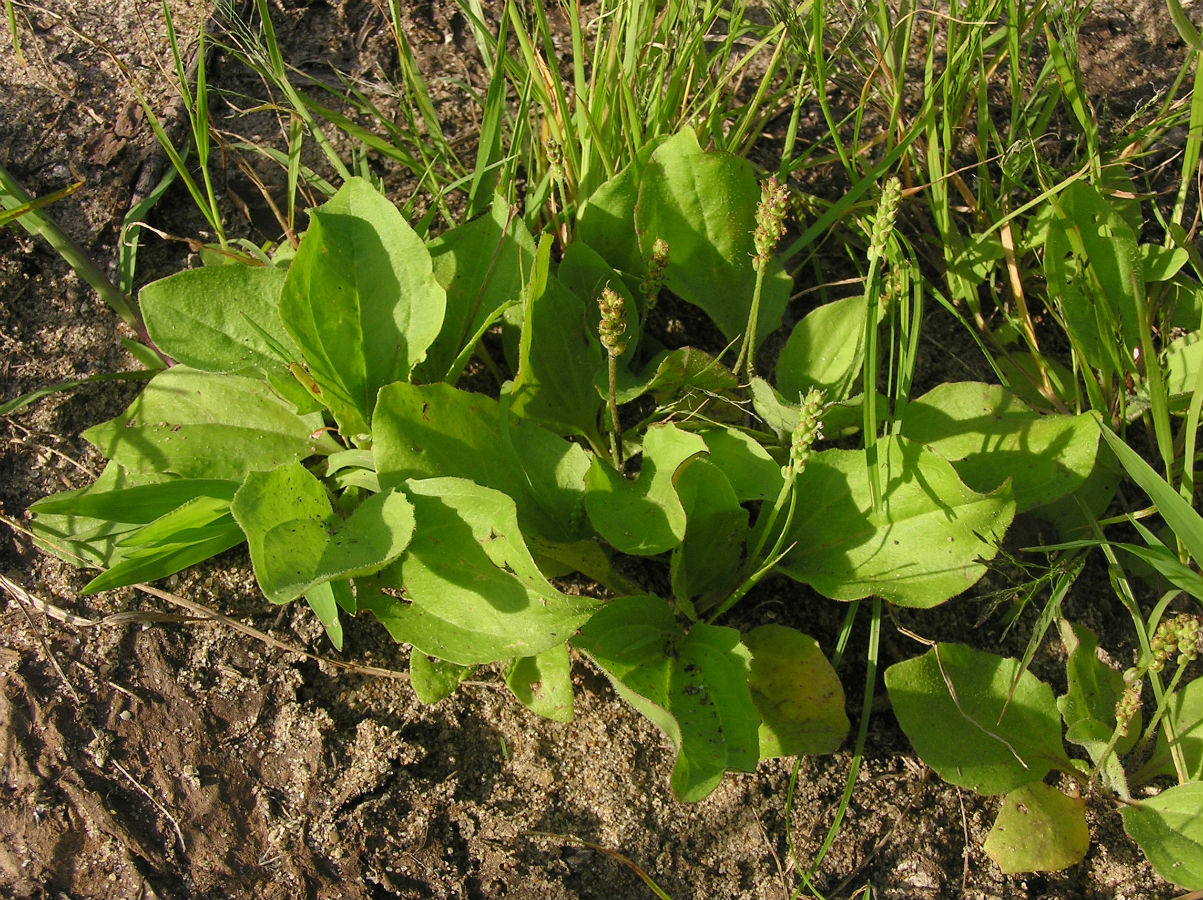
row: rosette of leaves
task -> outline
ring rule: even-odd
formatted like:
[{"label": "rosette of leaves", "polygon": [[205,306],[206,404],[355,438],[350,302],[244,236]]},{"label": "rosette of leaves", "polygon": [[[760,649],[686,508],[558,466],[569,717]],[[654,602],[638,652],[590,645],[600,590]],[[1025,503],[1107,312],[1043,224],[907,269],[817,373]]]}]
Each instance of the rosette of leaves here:
[{"label": "rosette of leaves", "polygon": [[[631,516],[675,505],[664,528],[619,549],[664,552],[682,543],[684,514],[670,479],[706,447],[701,438],[665,424],[647,434],[642,479],[607,482],[594,466],[602,402],[593,382],[602,357],[583,315],[584,303],[549,270],[549,253],[509,220],[504,206],[425,245],[369,183],[354,180],[317,211],[294,257],[281,266],[228,263],[183,272],[145,288],[140,298],[152,338],[176,364],[156,374],[125,412],[85,433],[110,462],[95,484],[35,503],[33,524],[43,548],[103,569],[85,588],[91,592],[161,578],[245,542],[265,598],[276,604],[305,598],[341,647],[341,617],[367,609],[411,650],[413,686],[429,702],[447,694],[474,665],[501,662],[514,695],[541,714],[566,720],[572,711],[568,640],[613,667],[626,658],[647,710],[679,746],[678,793],[700,798],[728,768],[752,769],[761,755],[832,751],[848,730],[839,683],[814,640],[786,628],[744,634],[715,626],[685,627],[661,598],[628,595],[608,602],[562,592],[550,578],[574,569],[623,590],[590,514],[587,494],[618,493]],[[521,314],[516,370],[497,397],[453,387],[486,330],[511,308]],[[672,391],[699,372],[681,355],[655,367],[651,389]],[[613,615],[637,607],[642,613],[621,619],[665,637],[639,654],[613,626]],[[576,370],[557,362],[557,351],[575,340],[580,351]],[[699,561],[689,566],[691,585],[704,574]],[[726,737],[720,723],[740,721]],[[704,516],[693,527],[704,538]]]},{"label": "rosette of leaves", "polygon": [[[757,184],[746,162],[702,150],[687,130],[597,192],[581,216],[578,241],[553,260],[550,236],[536,242],[501,200],[485,215],[424,243],[368,182],[353,180],[316,211],[294,257],[275,266],[233,262],[180,273],[143,289],[141,300],[150,335],[176,365],[158,373],[124,413],[84,434],[110,461],[96,484],[35,503],[34,527],[44,548],[105,570],[87,586],[94,591],[159,578],[245,542],[263,594],[277,604],[305,597],[339,646],[342,616],[368,609],[410,652],[412,683],[421,698],[435,703],[480,664],[499,664],[514,695],[543,716],[571,718],[570,646],[604,670],[621,694],[659,726],[677,751],[672,787],[684,799],[705,796],[728,769],[751,771],[763,756],[834,751],[849,729],[839,680],[814,639],[780,625],[741,632],[714,621],[760,580],[777,571],[840,601],[877,594],[902,605],[932,606],[962,592],[981,576],[1015,510],[1072,488],[1098,434],[1079,440],[1072,417],[1038,417],[1001,390],[974,384],[912,402],[913,424],[877,444],[884,491],[872,496],[865,450],[808,448],[805,467],[783,466],[800,407],[786,398],[804,386],[822,388],[834,404],[855,400],[862,357],[802,352],[818,328],[864,326],[866,315],[850,304],[814,311],[798,325],[773,381],[742,385],[716,355],[694,347],[665,348],[645,327],[645,260],[660,241],[670,244],[662,288],[700,306],[728,338],[747,325]],[[608,284],[628,311],[620,356],[608,358],[599,339],[596,299]],[[790,279],[773,258],[762,272],[758,340],[778,326]],[[670,574],[667,596],[656,596],[615,567],[616,556],[664,559]],[[488,395],[456,386],[477,357],[476,385],[495,372],[498,388]],[[576,572],[600,590],[568,593],[556,577]],[[628,457],[617,463],[605,444],[617,420]],[[1011,455],[1003,468],[982,461],[988,452]],[[506,358],[496,358],[489,332],[500,332]]]}]

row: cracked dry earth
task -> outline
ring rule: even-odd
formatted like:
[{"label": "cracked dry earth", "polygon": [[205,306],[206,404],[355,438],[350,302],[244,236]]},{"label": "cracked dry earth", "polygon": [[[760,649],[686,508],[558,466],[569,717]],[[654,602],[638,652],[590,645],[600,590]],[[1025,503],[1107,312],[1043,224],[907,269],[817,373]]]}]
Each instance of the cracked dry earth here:
[{"label": "cracked dry earth", "polygon": [[[0,570],[16,587],[0,603],[0,895],[15,897],[442,897],[602,898],[651,896],[621,852],[675,898],[778,898],[796,889],[832,821],[850,764],[850,751],[801,761],[791,809],[786,808],[791,763],[767,761],[753,774],[730,776],[701,804],[678,804],[667,788],[672,752],[658,732],[619,701],[601,676],[576,660],[577,719],[568,726],[539,720],[508,698],[490,670],[436,707],[419,706],[404,680],[366,672],[364,666],[404,672],[405,656],[370,618],[349,623],[343,669],[300,652],[335,657],[307,609],[271,607],[259,596],[242,550],[183,575],[170,590],[229,619],[216,620],[131,589],[80,597],[85,574],[35,552],[19,529],[27,504],[53,491],[84,485],[102,462],[78,433],[122,410],[137,384],[107,382],[52,396],[0,420],[0,509],[13,526],[0,528]],[[0,41],[0,162],[35,195],[83,179],[84,187],[51,210],[67,232],[103,266],[114,265],[122,219],[148,169],[154,139],[136,104],[131,79],[142,85],[154,109],[171,110],[170,55],[159,5],[145,0],[17,1],[24,59]],[[1095,841],[1085,862],[1055,875],[1003,877],[979,848],[998,804],[944,785],[917,762],[880,699],[869,727],[866,755],[842,831],[813,878],[823,895],[844,898],[872,885],[874,897],[1171,897],[1175,892],[1151,872],[1110,811],[1092,812]],[[130,333],[45,243],[11,227],[0,232],[0,398],[7,400],[44,384],[135,367],[118,340]],[[288,57],[315,74],[334,64],[360,77],[395,74],[380,4],[363,0],[274,3]],[[469,143],[477,123],[463,117],[452,77],[479,84],[463,19],[446,0],[403,4],[406,25],[442,111]],[[1180,58],[1172,30],[1150,30],[1147,19],[1122,10],[1087,30],[1128,69],[1102,71],[1135,84],[1144,61]],[[844,610],[780,583],[749,604],[745,624],[784,620],[830,644]],[[186,242],[147,236],[139,261],[139,284],[195,262]],[[150,221],[166,235],[197,236],[203,231],[178,185],[161,201]],[[973,628],[983,605],[969,597],[911,626],[939,639]],[[850,645],[843,670],[855,730],[863,677],[863,634]],[[216,86],[253,95],[258,86],[217,53],[209,74]],[[171,0],[179,34],[193,36],[212,11],[204,2]],[[1088,597],[1070,597],[1066,609],[1103,633],[1117,615]],[[910,640],[887,626],[882,665],[917,652]],[[232,131],[266,127],[217,100],[213,115]],[[235,211],[248,189],[234,171],[223,188]],[[236,211],[230,217],[253,238],[264,235]],[[1056,678],[1057,659],[1037,660],[1038,673]],[[1013,636],[1003,652],[1023,649]]]}]

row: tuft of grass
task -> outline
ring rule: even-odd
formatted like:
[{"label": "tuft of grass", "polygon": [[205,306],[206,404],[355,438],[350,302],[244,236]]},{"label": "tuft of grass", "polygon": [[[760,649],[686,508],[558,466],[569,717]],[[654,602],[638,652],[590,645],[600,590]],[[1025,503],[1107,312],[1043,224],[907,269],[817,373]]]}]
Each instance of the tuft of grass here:
[{"label": "tuft of grass", "polygon": [[[368,173],[367,155],[386,160],[410,175],[448,225],[487,210],[497,189],[520,206],[532,231],[551,221],[567,236],[577,208],[606,180],[644,156],[658,141],[690,123],[703,144],[745,155],[757,146],[769,121],[788,112],[795,118],[804,95],[801,65],[784,22],[759,22],[746,2],[602,2],[590,20],[577,0],[521,5],[509,0],[490,14],[479,0],[457,0],[488,80],[483,90],[465,83],[430,83],[407,37],[399,1],[387,3],[388,25],[396,51],[394,75],[367,83],[336,72],[332,81],[299,72],[284,62],[265,0],[255,0],[256,21],[245,21],[226,10],[224,47],[261,78],[286,126],[285,150],[254,148],[287,166],[288,224],[294,224],[297,184],[307,178],[299,163],[305,142],[315,142],[337,179]],[[446,137],[437,95],[450,89],[470,102],[479,127],[475,158],[468,163]],[[342,135],[360,158],[345,161],[326,134],[328,128]],[[572,48],[561,59],[552,35],[564,27],[556,17],[567,23]]]}]

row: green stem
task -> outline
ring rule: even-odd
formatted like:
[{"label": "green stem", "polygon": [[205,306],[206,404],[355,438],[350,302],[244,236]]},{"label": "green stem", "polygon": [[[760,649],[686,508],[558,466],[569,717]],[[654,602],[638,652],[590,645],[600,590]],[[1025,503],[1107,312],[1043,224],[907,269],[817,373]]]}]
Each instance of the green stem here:
[{"label": "green stem", "polygon": [[[796,494],[794,490],[795,475],[791,474],[787,478],[773,506],[767,511],[763,511],[753,530],[753,548],[748,557],[748,561],[744,568],[744,576],[738,587],[727,596],[707,618],[707,623],[712,623],[731,608],[768,574],[788,551],[783,549],[796,506]],[[784,525],[778,533],[770,552],[762,556],[765,545],[787,500],[788,504]]]},{"label": "green stem", "polygon": [[608,391],[607,398],[612,427],[611,440],[611,454],[616,469],[621,472],[623,467],[622,437],[618,414],[617,397],[617,358],[607,353],[608,373]]},{"label": "green stem", "polygon": [[756,277],[748,324],[733,371],[738,376],[746,357],[746,369],[749,379],[755,376],[754,361],[755,337],[758,324],[758,315],[765,269],[767,262],[759,259],[756,266]]}]

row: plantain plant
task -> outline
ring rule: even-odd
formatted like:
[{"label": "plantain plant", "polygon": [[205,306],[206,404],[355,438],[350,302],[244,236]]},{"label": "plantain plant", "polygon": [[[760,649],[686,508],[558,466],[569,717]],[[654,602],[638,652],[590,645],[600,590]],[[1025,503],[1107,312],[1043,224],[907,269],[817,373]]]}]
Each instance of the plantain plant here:
[{"label": "plantain plant", "polygon": [[[84,433],[110,461],[96,483],[34,504],[34,527],[44,548],[102,569],[85,590],[98,591],[166,576],[245,542],[263,595],[274,604],[305,599],[340,648],[343,617],[369,611],[410,654],[412,685],[428,703],[447,695],[477,665],[499,663],[514,695],[540,715],[571,718],[570,646],[606,673],[621,696],[660,727],[677,751],[672,787],[683,800],[704,797],[728,770],[752,771],[761,757],[833,752],[849,731],[840,681],[815,639],[786,626],[730,627],[727,612],[767,576],[784,576],[841,602],[876,595],[898,605],[930,608],[964,591],[980,579],[1013,517],[1075,491],[1092,469],[1099,432],[1086,416],[1038,415],[1004,389],[976,383],[949,384],[909,401],[905,417],[865,418],[865,385],[876,395],[876,332],[893,314],[882,290],[816,307],[795,326],[770,377],[752,376],[756,349],[781,325],[792,282],[773,252],[785,204],[771,185],[763,193],[745,160],[700,148],[694,132],[684,129],[602,185],[579,212],[575,239],[553,260],[551,236],[535,238],[500,200],[485,214],[425,242],[369,183],[353,178],[314,214],[296,252],[258,264],[232,261],[182,272],[143,288],[140,301],[151,338],[175,364],[157,373],[123,414]],[[739,355],[732,365],[711,348],[669,345],[656,305],[698,309]],[[888,202],[873,222],[882,278],[890,273]],[[569,593],[557,578],[576,571],[599,589]],[[655,592],[657,563],[668,565],[667,591]]]}]

